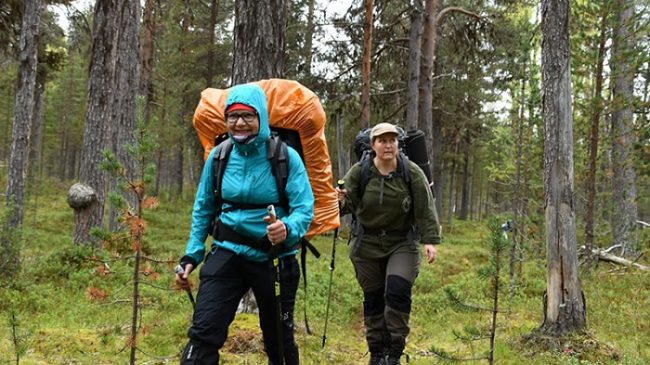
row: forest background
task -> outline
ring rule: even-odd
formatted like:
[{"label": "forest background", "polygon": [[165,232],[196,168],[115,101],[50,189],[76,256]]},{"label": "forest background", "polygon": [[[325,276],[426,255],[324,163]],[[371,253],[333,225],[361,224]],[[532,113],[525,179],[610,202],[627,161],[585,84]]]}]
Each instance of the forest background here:
[{"label": "forest background", "polygon": [[[485,333],[490,313],[454,314],[455,293],[466,293],[467,299],[491,307],[490,282],[474,269],[496,259],[486,242],[491,235],[485,224],[494,217],[515,222],[501,274],[505,312],[500,312],[495,357],[498,363],[650,363],[650,305],[646,254],[650,246],[650,124],[649,120],[650,62],[648,1],[572,1],[569,17],[572,122],[575,234],[586,304],[588,331],[576,340],[558,341],[554,351],[538,350],[523,338],[543,322],[542,295],[546,289],[545,162],[545,130],[542,91],[542,4],[530,1],[355,1],[344,7],[328,1],[286,0],[279,9],[286,9],[278,51],[282,66],[263,76],[297,80],[318,94],[329,118],[326,131],[335,176],[342,176],[355,159],[350,147],[359,128],[385,121],[408,127],[414,125],[427,132],[438,208],[445,238],[440,263],[424,268],[414,294],[414,327],[408,349],[415,363],[441,362],[441,348],[481,358],[488,345],[459,332]],[[132,97],[124,96],[136,116],[130,129],[142,128],[155,142],[143,156],[143,163],[156,165],[145,190],[159,208],[143,214],[149,228],[136,252],[154,258],[135,271],[143,276],[142,298],[129,298],[130,245],[109,240],[87,245],[79,241],[74,212],[66,205],[67,188],[84,178],[84,153],[92,143],[93,102],[93,49],[100,41],[96,21],[101,9],[54,1],[40,12],[36,82],[27,108],[21,108],[21,28],[27,5],[42,2],[9,0],[0,5],[0,181],[7,186],[2,235],[2,292],[0,300],[3,316],[0,362],[15,363],[124,363],[135,337],[129,325],[129,301],[138,312],[139,362],[173,363],[182,345],[190,311],[183,293],[170,291],[171,268],[181,253],[188,230],[191,205],[204,154],[190,122],[203,88],[221,88],[256,78],[250,71],[243,78],[234,60],[246,45],[246,33],[238,33],[237,17],[256,7],[251,2],[222,0],[146,1],[138,8],[137,65],[126,84],[137,86]],[[319,340],[300,331],[301,355],[306,363],[364,363],[360,297],[343,243],[339,249],[328,347],[320,349]],[[27,150],[20,224],[13,226],[11,149],[22,140],[12,129],[29,108]],[[259,363],[261,357],[254,315],[239,315],[225,362]],[[310,264],[310,295],[299,294],[299,305],[306,304],[315,328],[322,326],[328,292],[328,262],[322,258]],[[430,84],[429,107],[413,107],[411,55],[416,48],[421,59],[432,53],[430,69],[420,68]],[[433,33],[420,32],[420,46],[414,47],[412,29],[419,29],[431,14],[437,15]],[[628,261],[615,267],[597,264],[608,252]],[[331,234],[314,239],[325,256],[331,254]],[[68,30],[63,32],[51,7],[66,10]],[[120,141],[120,126],[105,133]],[[105,228],[112,230],[117,219],[106,219]]]}]

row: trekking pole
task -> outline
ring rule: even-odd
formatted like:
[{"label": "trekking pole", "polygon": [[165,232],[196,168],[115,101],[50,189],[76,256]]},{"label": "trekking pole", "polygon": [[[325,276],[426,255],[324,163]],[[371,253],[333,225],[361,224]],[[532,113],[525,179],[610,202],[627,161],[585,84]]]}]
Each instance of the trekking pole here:
[{"label": "trekking pole", "polygon": [[[196,305],[195,300],[190,287],[188,286],[185,290],[187,293],[190,301],[194,309]],[[184,271],[185,271],[183,267],[180,264],[175,267],[174,271],[176,274],[183,275]]]},{"label": "trekking pole", "polygon": [[[338,227],[336,227],[334,231],[333,239],[332,252],[331,260],[329,269],[330,271],[330,275],[328,289],[328,294],[326,308],[326,314],[325,321],[324,330],[322,338],[322,348],[326,347],[325,346],[326,338],[330,305],[331,297],[331,293],[333,278],[333,272],[335,268],[336,244],[336,240],[338,236]],[[342,189],[344,184],[344,180],[340,179],[337,182],[338,189]],[[339,211],[339,215],[341,210],[341,205],[339,201],[338,205]]]},{"label": "trekking pole", "polygon": [[[280,264],[278,255],[274,254],[272,260],[275,271],[275,277],[274,281],[275,295],[277,318],[278,356],[278,364],[281,365],[285,363],[284,361],[283,344],[284,340],[283,333],[283,320],[281,304],[281,289],[280,282],[281,278],[280,271]],[[269,224],[277,221],[274,205],[270,204],[267,208],[267,212],[270,218]],[[276,250],[272,249],[272,252],[276,253]]]}]

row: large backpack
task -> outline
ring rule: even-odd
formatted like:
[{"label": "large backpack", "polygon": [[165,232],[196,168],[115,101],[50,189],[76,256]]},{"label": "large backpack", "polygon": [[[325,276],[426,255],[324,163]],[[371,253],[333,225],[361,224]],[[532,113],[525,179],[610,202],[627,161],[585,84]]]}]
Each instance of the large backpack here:
[{"label": "large backpack", "polygon": [[[429,182],[431,181],[431,176],[424,137],[424,133],[419,130],[415,130],[406,132],[401,128],[397,126],[398,134],[398,142],[399,152],[397,160],[397,168],[396,172],[405,182],[409,190],[409,196],[413,197],[409,167],[409,161],[415,162],[423,171]],[[370,178],[370,168],[373,162],[374,152],[371,147],[370,132],[371,128],[364,128],[358,132],[355,138],[353,148],[360,164],[361,174],[357,191],[358,198],[362,199],[367,185]],[[361,238],[363,234],[363,230],[355,214],[353,214],[351,224],[357,238]],[[419,235],[418,228],[413,224],[409,233],[413,239],[417,239]],[[412,207],[410,214],[413,214]]]},{"label": "large backpack", "polygon": [[[412,196],[411,181],[409,174],[408,161],[410,160],[416,163],[423,171],[429,182],[431,182],[431,175],[424,137],[424,133],[420,130],[414,130],[406,132],[401,128],[397,126],[398,134],[398,143],[399,151],[397,167],[397,172],[407,184],[407,185]],[[357,133],[354,142],[353,149],[357,158],[361,165],[361,178],[357,192],[360,199],[362,198],[369,180],[370,176],[369,172],[374,154],[371,147],[370,134],[371,128],[364,128]]]},{"label": "large backpack", "polygon": [[[264,208],[269,204],[278,204],[284,208],[286,212],[289,212],[288,200],[286,196],[286,186],[288,178],[289,165],[288,164],[288,150],[287,143],[276,133],[272,133],[266,142],[267,158],[271,166],[271,171],[275,178],[278,192],[279,202],[270,202],[263,204],[246,206],[249,208]],[[223,177],[233,146],[232,142],[228,137],[218,136],[217,147],[212,163],[213,169],[213,191],[215,195],[215,202],[217,209],[217,217],[221,211],[224,202],[221,195]]]}]

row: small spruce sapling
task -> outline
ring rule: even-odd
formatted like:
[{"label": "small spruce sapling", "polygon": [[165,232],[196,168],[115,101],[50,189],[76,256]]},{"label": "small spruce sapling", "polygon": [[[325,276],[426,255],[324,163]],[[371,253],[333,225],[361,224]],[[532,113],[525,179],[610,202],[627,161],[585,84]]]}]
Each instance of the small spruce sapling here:
[{"label": "small spruce sapling", "polygon": [[157,148],[155,138],[140,125],[137,143],[127,146],[126,150],[132,155],[137,162],[138,170],[133,174],[128,174],[114,154],[108,151],[103,151],[104,159],[101,168],[118,178],[118,186],[124,192],[135,196],[136,206],[130,206],[123,194],[115,192],[109,193],[109,201],[112,207],[120,213],[120,222],[125,229],[112,234],[96,229],[93,234],[104,242],[110,242],[114,245],[118,242],[125,242],[130,244],[130,248],[133,253],[134,266],[132,279],[133,285],[131,331],[127,344],[131,351],[130,358],[130,364],[135,364],[135,354],[137,347],[137,335],[140,327],[138,323],[140,304],[140,280],[142,261],[150,259],[143,255],[144,239],[147,228],[147,223],[144,219],[143,214],[144,209],[151,209],[157,207],[158,203],[157,198],[146,196],[146,186],[153,181],[155,174],[155,165],[147,162],[151,159],[151,153]]},{"label": "small spruce sapling", "polygon": [[[508,245],[507,233],[511,228],[510,221],[500,226],[495,218],[489,222],[490,236],[487,241],[490,249],[490,256],[488,264],[478,269],[477,273],[480,278],[489,282],[487,294],[491,302],[489,306],[484,306],[468,303],[461,298],[450,288],[445,289],[446,295],[454,310],[461,312],[483,312],[492,314],[489,328],[481,329],[468,325],[464,327],[462,332],[454,331],[454,336],[468,346],[470,350],[470,355],[456,355],[432,346],[429,350],[447,362],[455,362],[485,360],[490,364],[494,364],[494,356],[497,316],[499,312],[499,294],[504,289],[502,283],[502,261],[504,253]],[[489,352],[482,354],[475,354],[474,342],[489,339]]]}]

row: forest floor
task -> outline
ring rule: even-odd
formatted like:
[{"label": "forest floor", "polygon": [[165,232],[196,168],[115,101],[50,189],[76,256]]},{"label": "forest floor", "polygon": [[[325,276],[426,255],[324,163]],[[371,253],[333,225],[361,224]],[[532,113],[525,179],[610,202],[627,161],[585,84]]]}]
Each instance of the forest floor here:
[{"label": "forest floor", "polygon": [[[65,200],[67,185],[54,183],[46,187],[37,201],[31,200],[25,212],[25,237],[21,252],[22,269],[17,279],[0,283],[0,364],[128,364],[129,356],[133,262],[129,244],[106,247],[94,255],[88,250],[73,247],[71,237],[74,217]],[[506,290],[500,297],[494,358],[496,364],[650,364],[650,273],[603,263],[587,271],[580,271],[587,308],[587,332],[560,340],[531,337],[543,320],[542,296],[545,289],[544,241],[525,243],[523,264],[516,281],[516,289],[511,299],[507,293],[508,267],[505,260],[502,279]],[[489,340],[461,341],[461,334],[489,328],[491,312],[461,312],[448,300],[446,289],[458,293],[465,301],[481,307],[490,307],[489,284],[477,271],[491,259],[485,239],[489,236],[486,222],[456,221],[444,228],[444,244],[440,245],[438,259],[433,265],[423,264],[413,290],[411,330],[406,349],[411,364],[435,364],[445,362],[431,350],[438,349],[465,359],[484,356],[489,348]],[[148,227],[145,239],[146,255],[159,261],[145,263],[142,268],[140,329],[137,341],[137,364],[176,364],[186,340],[186,331],[191,319],[192,309],[186,293],[172,290],[173,267],[183,251],[190,224],[192,200],[167,201],[163,198],[158,209],[144,212]],[[332,235],[318,236],[311,241],[323,255],[318,259],[308,254],[308,291],[299,288],[296,309],[296,334],[302,364],[365,364],[368,360],[363,332],[362,294],[355,280],[346,245],[348,232],[344,231],[338,240],[326,345],[321,347],[329,285]],[[229,339],[222,353],[222,364],[265,364],[256,315],[242,314],[237,316],[229,332]],[[305,305],[312,334],[306,334],[304,316]],[[464,363],[479,364],[487,361],[471,360]]]}]

